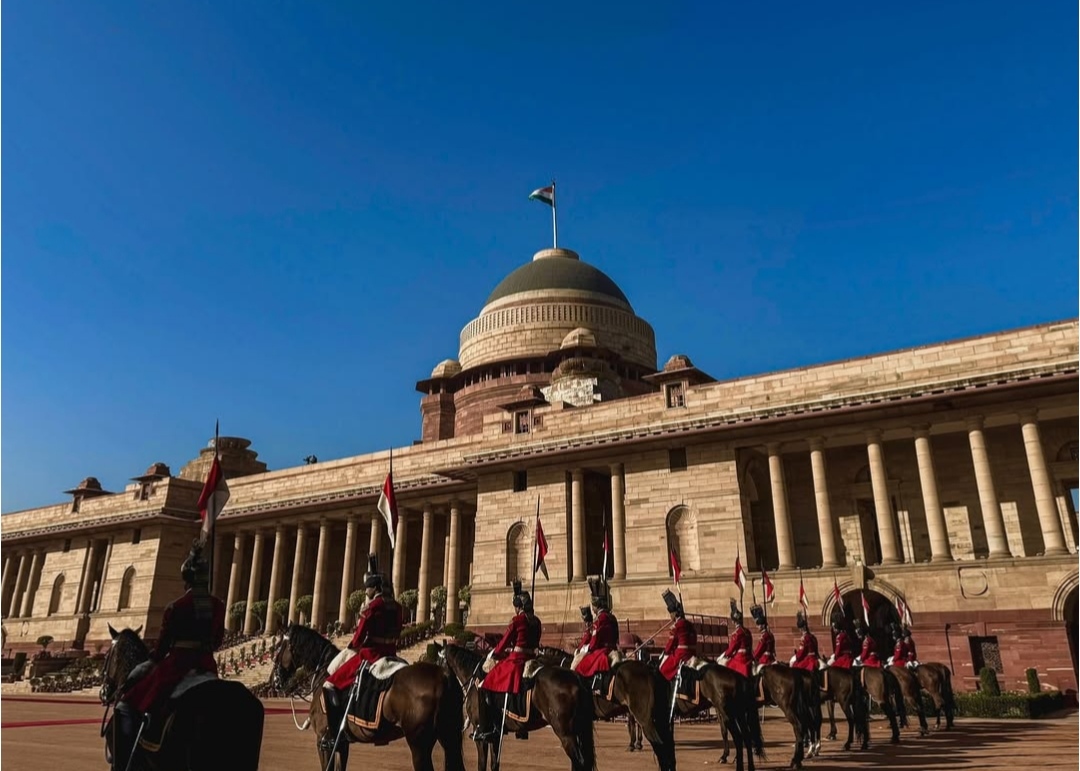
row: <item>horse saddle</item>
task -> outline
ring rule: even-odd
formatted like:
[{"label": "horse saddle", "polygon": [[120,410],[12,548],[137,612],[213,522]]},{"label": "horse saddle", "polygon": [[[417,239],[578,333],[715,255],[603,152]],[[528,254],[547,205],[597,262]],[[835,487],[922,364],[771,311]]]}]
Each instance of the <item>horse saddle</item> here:
[{"label": "horse saddle", "polygon": [[598,672],[593,675],[591,679],[591,684],[592,692],[597,696],[608,701],[614,701],[613,694],[615,678],[615,671],[616,667],[610,670]]},{"label": "horse saddle", "polygon": [[395,674],[409,664],[399,657],[384,657],[363,669],[362,675],[358,670],[358,675],[355,695],[349,709],[348,721],[361,728],[373,731],[379,728],[382,718],[382,709],[387,694],[392,686]]},{"label": "horse saddle", "polygon": [[144,751],[152,753],[159,751],[171,728],[181,699],[191,690],[206,683],[220,680],[214,673],[190,672],[172,690],[167,698],[148,712],[148,721],[140,737],[139,746]]},{"label": "horse saddle", "polygon": [[676,680],[676,695],[678,699],[689,702],[692,706],[699,704],[701,700],[700,685],[700,671],[687,663],[682,666]]}]

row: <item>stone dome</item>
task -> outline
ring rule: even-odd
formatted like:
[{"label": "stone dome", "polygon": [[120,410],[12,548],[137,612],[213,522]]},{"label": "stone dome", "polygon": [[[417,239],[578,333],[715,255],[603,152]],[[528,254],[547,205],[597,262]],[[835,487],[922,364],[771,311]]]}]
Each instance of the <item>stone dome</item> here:
[{"label": "stone dome", "polygon": [[439,363],[433,370],[431,374],[431,378],[447,378],[455,376],[462,371],[462,367],[456,360],[450,359],[446,359]]},{"label": "stone dome", "polygon": [[531,262],[517,268],[499,283],[488,297],[485,305],[489,305],[514,294],[548,290],[569,290],[587,292],[607,297],[630,308],[630,304],[624,293],[611,278],[597,268],[582,261],[577,253],[567,249],[549,249],[537,253]]},{"label": "stone dome", "polygon": [[570,332],[563,340],[560,346],[561,349],[580,347],[598,347],[596,336],[591,330],[581,327],[579,327]]},{"label": "stone dome", "polygon": [[603,272],[581,260],[577,253],[567,249],[544,249],[501,281],[489,296],[478,317],[461,331],[458,361],[464,372],[483,365],[544,358],[564,347],[589,347],[606,349],[628,364],[646,371],[656,371],[655,335],[650,325],[636,315],[622,290]]}]

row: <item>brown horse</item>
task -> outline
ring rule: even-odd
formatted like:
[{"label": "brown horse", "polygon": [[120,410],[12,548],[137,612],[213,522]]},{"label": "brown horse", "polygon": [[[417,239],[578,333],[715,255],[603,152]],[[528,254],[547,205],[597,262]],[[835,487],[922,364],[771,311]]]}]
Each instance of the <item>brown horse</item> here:
[{"label": "brown horse", "polygon": [[[151,771],[258,771],[261,747],[264,713],[263,705],[242,683],[217,679],[211,679],[193,686],[165,706],[165,711],[159,713],[155,710],[144,729],[132,757],[131,768]],[[117,760],[115,718],[105,721],[110,706],[115,706],[118,696],[121,700],[133,668],[149,660],[149,650],[139,636],[140,628],[117,631],[109,625],[113,643],[105,662],[99,698],[106,709],[102,728],[108,761],[114,768]]]},{"label": "brown horse", "polygon": [[940,728],[942,710],[946,714],[946,729],[953,728],[955,709],[955,704],[951,682],[951,670],[943,664],[935,662],[927,662],[919,665],[915,670],[915,675],[921,687],[930,695],[935,707],[936,728]]},{"label": "brown horse", "polygon": [[[627,723],[630,734],[630,750],[633,750],[635,729],[643,733],[650,743],[661,771],[674,771],[676,765],[673,734],[670,719],[670,691],[667,683],[657,671],[643,662],[631,659],[616,663],[611,672],[610,691],[611,699],[596,693],[594,678],[582,678],[593,694],[595,719],[606,720],[626,714],[633,722]],[[547,665],[568,668],[573,658],[561,649],[544,646],[538,650],[538,659]]]},{"label": "brown horse", "polygon": [[794,769],[801,768],[804,755],[804,744],[809,746],[808,757],[814,757],[820,750],[820,731],[821,725],[820,696],[810,672],[780,664],[773,664],[762,668],[759,675],[763,694],[780,709],[791,725],[795,736],[795,750],[789,766]]},{"label": "brown horse", "polygon": [[887,670],[879,667],[863,666],[861,675],[866,691],[870,697],[880,705],[889,723],[891,734],[890,742],[894,744],[899,743],[900,739],[898,716],[901,722],[907,719],[899,684],[895,676]]},{"label": "brown horse", "polygon": [[754,769],[754,756],[765,758],[762,732],[752,684],[748,678],[728,668],[709,661],[704,667],[692,669],[684,665],[682,677],[695,679],[698,683],[700,698],[696,704],[669,691],[675,707],[674,713],[682,717],[690,717],[711,707],[716,709],[720,718],[724,741],[724,752],[720,759],[720,763],[726,763],[728,756],[727,738],[728,734],[733,738],[736,754],[736,771],[743,771],[745,749],[746,766],[750,771]]},{"label": "brown horse", "polygon": [[[929,731],[922,703],[919,683],[913,671],[903,666],[891,665],[886,668],[897,680],[904,703],[916,711],[920,727],[919,732],[922,737],[928,735]],[[901,718],[900,725],[906,728],[907,722],[906,716]]]},{"label": "brown horse", "polygon": [[[463,722],[461,711],[462,693],[456,681],[435,664],[417,663],[406,666],[395,673],[383,701],[379,727],[372,732],[357,726],[349,719],[334,754],[338,771],[346,771],[350,743],[361,742],[379,745],[404,738],[411,751],[414,771],[433,771],[432,753],[437,742],[443,747],[446,771],[464,771],[461,741]],[[308,684],[311,701],[308,720],[301,730],[311,726],[315,732],[320,768],[326,768],[333,758],[319,741],[328,728],[323,684],[327,678],[326,667],[340,651],[331,642],[313,629],[295,623],[286,632],[275,654],[272,683],[283,690],[300,668],[311,674]]]},{"label": "brown horse", "polygon": [[821,699],[828,704],[828,713],[830,724],[829,740],[836,740],[837,732],[834,714],[834,706],[839,705],[847,720],[849,731],[847,739],[842,748],[849,751],[856,736],[861,738],[860,749],[867,750],[869,742],[869,707],[865,691],[860,681],[850,669],[830,666],[823,670],[818,670],[815,675],[821,688]]},{"label": "brown horse", "polygon": [[[532,695],[532,710],[527,723],[520,723],[504,713],[497,718],[505,731],[513,732],[521,738],[526,737],[528,732],[550,726],[558,738],[564,751],[571,762],[571,771],[593,771],[595,767],[595,738],[593,706],[590,690],[577,674],[558,667],[542,666],[535,676]],[[451,679],[466,689],[465,706],[470,721],[474,726],[480,724],[480,696],[476,680],[482,680],[484,658],[475,652],[453,644],[443,646],[436,643],[435,648]],[[500,755],[496,742],[477,741],[478,770],[486,771],[489,754],[492,762],[492,771],[499,771]]]}]

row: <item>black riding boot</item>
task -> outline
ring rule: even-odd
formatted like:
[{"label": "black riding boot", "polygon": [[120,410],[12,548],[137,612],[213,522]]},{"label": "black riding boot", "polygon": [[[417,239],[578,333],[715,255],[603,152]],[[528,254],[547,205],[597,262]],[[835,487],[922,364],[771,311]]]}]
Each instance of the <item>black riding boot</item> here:
[{"label": "black riding boot", "polygon": [[332,752],[344,715],[344,702],[342,692],[336,688],[324,688],[327,723],[326,731],[320,740],[320,747],[326,752]]},{"label": "black riding boot", "polygon": [[143,721],[143,716],[130,705],[125,702],[119,702],[114,709],[114,717],[113,758],[112,767],[114,771],[126,771],[132,754],[135,750],[139,729]]},{"label": "black riding boot", "polygon": [[[496,716],[501,717],[501,711],[503,694],[495,693],[484,690],[479,690],[479,721],[473,734],[474,741],[495,741],[498,737],[499,726],[496,720]],[[498,706],[494,703],[498,701]]]}]

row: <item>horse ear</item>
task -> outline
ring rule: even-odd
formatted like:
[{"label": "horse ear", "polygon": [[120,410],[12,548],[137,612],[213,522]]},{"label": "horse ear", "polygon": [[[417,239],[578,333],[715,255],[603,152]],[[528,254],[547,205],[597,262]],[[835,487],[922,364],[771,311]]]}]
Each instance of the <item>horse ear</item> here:
[{"label": "horse ear", "polygon": [[140,635],[144,625],[140,625],[140,626],[133,630],[134,634],[136,635]]},{"label": "horse ear", "polygon": [[114,640],[118,638],[119,634],[109,623],[108,625],[108,629],[112,639]]}]

